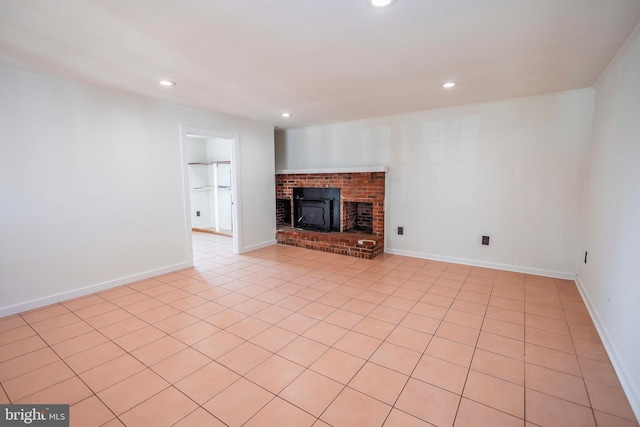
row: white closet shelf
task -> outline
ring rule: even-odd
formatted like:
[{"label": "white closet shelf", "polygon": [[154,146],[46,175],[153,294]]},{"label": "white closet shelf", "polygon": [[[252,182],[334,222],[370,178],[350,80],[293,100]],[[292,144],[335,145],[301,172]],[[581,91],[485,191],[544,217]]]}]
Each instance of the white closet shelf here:
[{"label": "white closet shelf", "polygon": [[190,162],[187,164],[191,166],[198,165],[202,165],[207,166],[215,164],[229,164],[232,162],[228,161],[213,161],[211,162]]}]

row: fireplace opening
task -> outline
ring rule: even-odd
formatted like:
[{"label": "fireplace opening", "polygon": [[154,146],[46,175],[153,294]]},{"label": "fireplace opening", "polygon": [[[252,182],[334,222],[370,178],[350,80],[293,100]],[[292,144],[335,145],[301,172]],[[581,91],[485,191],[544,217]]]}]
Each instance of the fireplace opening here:
[{"label": "fireplace opening", "polygon": [[294,208],[293,217],[294,227],[303,229],[321,231],[340,231],[340,188],[293,188],[293,196]]},{"label": "fireplace opening", "polygon": [[373,233],[373,204],[364,202],[344,202],[344,231],[359,231],[367,233]]},{"label": "fireplace opening", "polygon": [[285,224],[290,226],[292,222],[292,218],[291,201],[290,199],[276,199],[276,225],[283,225]]}]

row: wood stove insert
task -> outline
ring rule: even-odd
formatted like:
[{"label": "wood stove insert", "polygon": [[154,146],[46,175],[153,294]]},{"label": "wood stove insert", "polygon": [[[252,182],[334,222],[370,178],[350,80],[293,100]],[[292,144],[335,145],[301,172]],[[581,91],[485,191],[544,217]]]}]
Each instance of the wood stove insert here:
[{"label": "wood stove insert", "polygon": [[322,231],[340,231],[340,189],[336,188],[299,188],[293,188],[294,213],[294,227],[307,230]]}]

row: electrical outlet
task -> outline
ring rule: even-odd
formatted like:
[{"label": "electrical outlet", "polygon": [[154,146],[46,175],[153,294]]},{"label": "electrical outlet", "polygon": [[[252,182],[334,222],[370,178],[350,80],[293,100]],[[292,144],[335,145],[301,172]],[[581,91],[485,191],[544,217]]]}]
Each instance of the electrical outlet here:
[{"label": "electrical outlet", "polygon": [[196,216],[199,217],[200,217],[201,214],[200,211],[196,211]]},{"label": "electrical outlet", "polygon": [[482,245],[489,245],[490,239],[490,237],[488,236],[482,236]]},{"label": "electrical outlet", "polygon": [[398,227],[397,230],[397,234],[399,235],[403,235],[403,227]]}]

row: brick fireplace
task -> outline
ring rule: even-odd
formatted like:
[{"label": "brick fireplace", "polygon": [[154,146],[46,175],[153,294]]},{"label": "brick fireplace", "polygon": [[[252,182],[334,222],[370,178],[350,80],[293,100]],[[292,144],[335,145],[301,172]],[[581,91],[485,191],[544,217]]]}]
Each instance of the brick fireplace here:
[{"label": "brick fireplace", "polygon": [[[277,242],[282,244],[370,259],[382,253],[384,249],[384,218],[385,176],[386,168],[368,168],[362,171],[282,171],[276,175],[276,202]],[[339,189],[339,208],[340,214],[339,231],[326,232],[294,228],[296,211],[294,190],[303,188]]]}]

